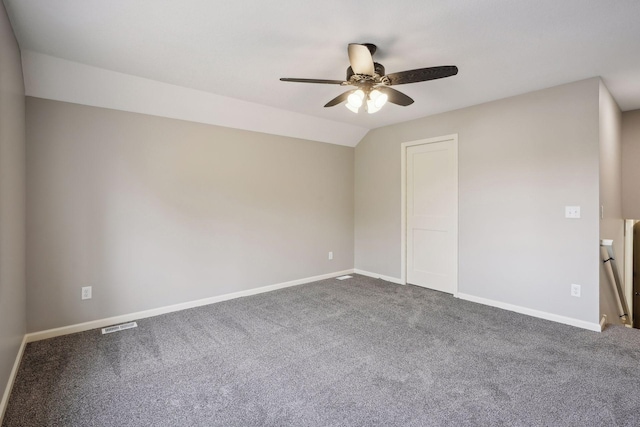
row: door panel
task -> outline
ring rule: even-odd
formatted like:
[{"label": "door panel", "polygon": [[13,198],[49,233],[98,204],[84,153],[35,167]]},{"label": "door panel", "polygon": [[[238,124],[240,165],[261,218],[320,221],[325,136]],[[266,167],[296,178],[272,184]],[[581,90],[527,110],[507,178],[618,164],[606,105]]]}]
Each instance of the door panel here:
[{"label": "door panel", "polygon": [[406,157],[407,207],[407,283],[413,284],[449,293],[455,293],[457,286],[457,157],[454,141],[444,141],[407,147]]}]

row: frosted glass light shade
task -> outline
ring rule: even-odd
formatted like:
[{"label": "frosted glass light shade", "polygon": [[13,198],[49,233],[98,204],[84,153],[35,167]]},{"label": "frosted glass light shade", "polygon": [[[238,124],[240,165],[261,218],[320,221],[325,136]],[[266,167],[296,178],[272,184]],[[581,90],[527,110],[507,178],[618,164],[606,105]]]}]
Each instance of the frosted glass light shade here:
[{"label": "frosted glass light shade", "polygon": [[389,96],[375,89],[370,92],[367,102],[367,110],[370,115],[380,110],[387,100]]},{"label": "frosted glass light shade", "polygon": [[347,103],[346,106],[349,110],[357,114],[359,110],[359,107],[355,107],[349,103]]},{"label": "frosted glass light shade", "polygon": [[360,107],[362,106],[365,95],[362,90],[359,89],[348,95],[346,107],[355,113],[357,113]]}]

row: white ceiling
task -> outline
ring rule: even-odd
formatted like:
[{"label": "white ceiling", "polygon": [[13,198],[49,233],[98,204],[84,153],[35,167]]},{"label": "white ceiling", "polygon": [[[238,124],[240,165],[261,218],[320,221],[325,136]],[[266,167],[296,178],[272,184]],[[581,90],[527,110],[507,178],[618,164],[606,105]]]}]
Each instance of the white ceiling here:
[{"label": "white ceiling", "polygon": [[[640,0],[449,0],[289,1],[285,0],[224,2],[209,0],[4,0],[21,49],[115,71],[370,129],[599,75],[624,111],[640,109]],[[347,43],[370,42],[379,46],[374,59],[385,66],[387,73],[439,65],[458,65],[459,75],[444,79],[395,87],[416,100],[410,107],[387,105],[378,114],[354,114],[341,105],[323,109],[325,103],[346,89],[339,86],[279,82],[280,77],[343,79],[348,65]]]}]

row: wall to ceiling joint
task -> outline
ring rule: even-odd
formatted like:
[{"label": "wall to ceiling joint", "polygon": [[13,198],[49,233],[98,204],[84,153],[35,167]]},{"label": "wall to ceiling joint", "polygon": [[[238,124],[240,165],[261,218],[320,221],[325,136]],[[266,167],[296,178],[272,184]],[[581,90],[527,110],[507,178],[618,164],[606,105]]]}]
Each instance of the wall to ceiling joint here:
[{"label": "wall to ceiling joint", "polygon": [[26,50],[22,54],[27,96],[152,115],[214,125],[354,147],[368,130],[362,127],[236,99],[211,93],[82,64]]}]

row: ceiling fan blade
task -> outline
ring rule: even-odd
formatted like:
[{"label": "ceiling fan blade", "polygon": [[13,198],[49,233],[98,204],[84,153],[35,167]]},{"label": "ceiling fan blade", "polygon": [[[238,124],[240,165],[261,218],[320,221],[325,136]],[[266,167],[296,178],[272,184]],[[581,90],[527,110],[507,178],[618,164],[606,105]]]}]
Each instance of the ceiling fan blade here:
[{"label": "ceiling fan blade", "polygon": [[336,97],[328,102],[328,103],[323,106],[326,107],[331,107],[341,103],[342,102],[346,101],[349,95],[355,91],[351,90],[341,94]]},{"label": "ceiling fan blade", "polygon": [[348,50],[349,60],[354,73],[357,74],[363,74],[373,76],[374,74],[374,65],[371,53],[368,47],[362,44],[352,44],[354,43],[348,45]]},{"label": "ceiling fan blade", "polygon": [[412,83],[443,78],[455,75],[459,72],[457,66],[439,66],[437,67],[431,67],[399,72],[386,75],[390,82],[390,85],[396,85]]},{"label": "ceiling fan blade", "polygon": [[309,83],[330,84],[337,84],[339,85],[346,84],[344,81],[340,80],[332,80],[314,79],[292,78],[280,78],[280,81],[291,82]]},{"label": "ceiling fan blade", "polygon": [[414,101],[413,99],[403,93],[391,88],[387,86],[377,86],[376,89],[388,96],[388,102],[390,102],[398,105],[405,106],[411,105]]}]

